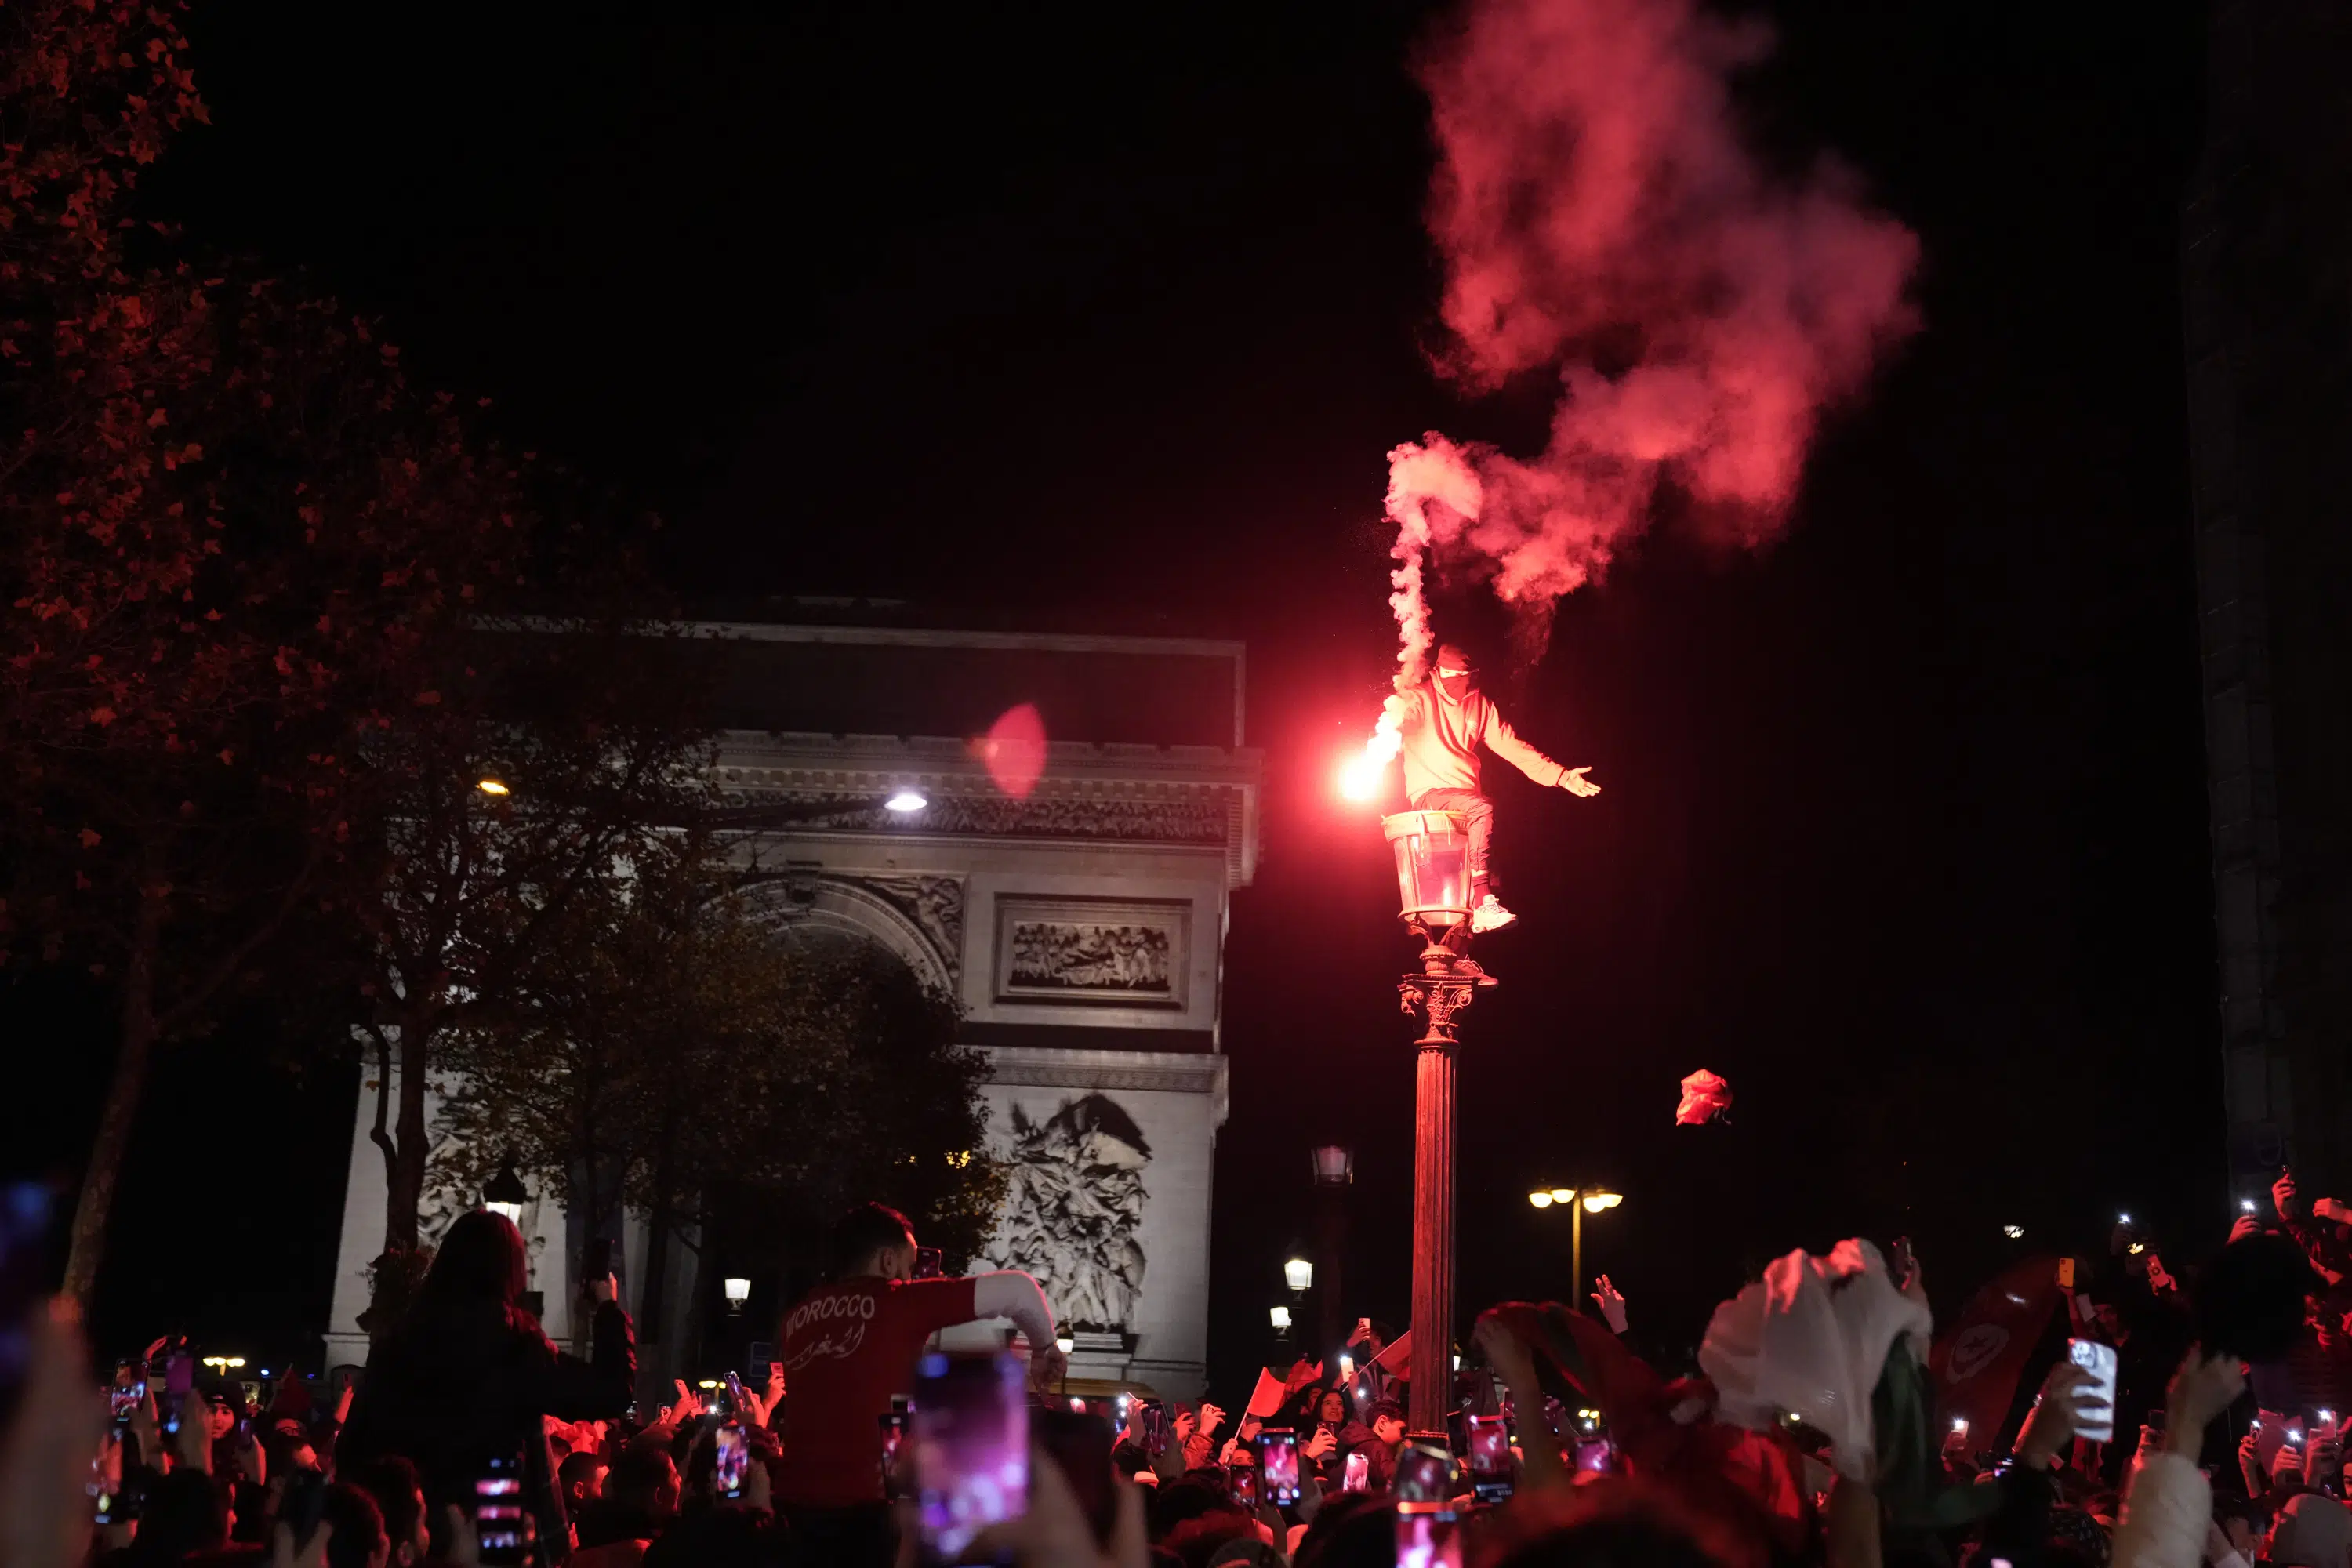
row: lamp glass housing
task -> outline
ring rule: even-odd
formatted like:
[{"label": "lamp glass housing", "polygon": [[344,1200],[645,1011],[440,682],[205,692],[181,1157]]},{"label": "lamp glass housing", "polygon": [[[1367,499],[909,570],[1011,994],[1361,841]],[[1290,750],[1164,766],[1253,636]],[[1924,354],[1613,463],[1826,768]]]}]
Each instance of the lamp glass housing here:
[{"label": "lamp glass housing", "polygon": [[1289,1307],[1278,1304],[1269,1308],[1269,1320],[1273,1327],[1279,1331],[1286,1331],[1293,1325]]},{"label": "lamp glass housing", "polygon": [[1612,1191],[1596,1189],[1585,1193],[1580,1200],[1588,1213],[1597,1213],[1618,1206],[1622,1201],[1622,1195]]},{"label": "lamp glass housing", "polygon": [[1430,927],[1450,927],[1467,921],[1470,913],[1469,845],[1465,818],[1459,813],[1441,811],[1410,811],[1384,816],[1382,826],[1395,858],[1402,917]]},{"label": "lamp glass housing", "polygon": [[727,1277],[722,1283],[726,1300],[732,1303],[740,1304],[747,1300],[750,1293],[751,1282],[749,1279],[740,1277]]},{"label": "lamp glass housing", "polygon": [[487,1210],[500,1215],[519,1226],[522,1213],[522,1205],[513,1202],[486,1199],[482,1206]]},{"label": "lamp glass housing", "polygon": [[1343,1145],[1328,1144],[1316,1147],[1311,1152],[1315,1180],[1319,1185],[1343,1185],[1352,1183],[1353,1168],[1352,1149]]},{"label": "lamp glass housing", "polygon": [[1292,1258],[1284,1263],[1284,1276],[1287,1288],[1296,1292],[1303,1292],[1312,1288],[1313,1266],[1311,1261],[1302,1258]]}]

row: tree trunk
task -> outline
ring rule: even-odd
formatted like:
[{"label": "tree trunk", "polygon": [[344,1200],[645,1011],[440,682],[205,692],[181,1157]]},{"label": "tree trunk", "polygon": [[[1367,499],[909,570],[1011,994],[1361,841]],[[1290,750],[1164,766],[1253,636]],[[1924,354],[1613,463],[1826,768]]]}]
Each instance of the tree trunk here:
[{"label": "tree trunk", "polygon": [[396,1047],[399,1059],[397,1114],[393,1136],[383,1145],[387,1181],[384,1252],[413,1253],[419,1245],[419,1216],[429,1149],[425,1110],[426,1092],[429,1032],[417,1011],[403,1016]]},{"label": "tree trunk", "polygon": [[62,1289],[88,1313],[105,1246],[106,1233],[121,1167],[139,1107],[156,1033],[153,997],[163,910],[159,874],[143,876],[126,967],[117,1060],[72,1223],[69,1254]]}]

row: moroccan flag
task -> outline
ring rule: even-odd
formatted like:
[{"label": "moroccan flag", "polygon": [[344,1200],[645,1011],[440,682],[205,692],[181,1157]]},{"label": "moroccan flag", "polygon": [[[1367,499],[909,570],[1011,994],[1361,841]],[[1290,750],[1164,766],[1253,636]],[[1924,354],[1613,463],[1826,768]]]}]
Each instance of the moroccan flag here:
[{"label": "moroccan flag", "polygon": [[1935,1340],[1929,1368],[1941,1423],[1947,1430],[1954,1419],[1969,1420],[1970,1448],[1992,1447],[2012,1404],[2023,1369],[2063,1298],[2056,1258],[2042,1255],[2017,1263],[1979,1290],[1947,1333]]},{"label": "moroccan flag", "polygon": [[1284,1384],[1268,1370],[1262,1369],[1259,1378],[1244,1415],[1263,1419],[1272,1415],[1280,1409],[1286,1396]]},{"label": "moroccan flag", "polygon": [[1389,1376],[1409,1379],[1412,1347],[1412,1331],[1408,1329],[1385,1347],[1370,1364],[1377,1367]]}]

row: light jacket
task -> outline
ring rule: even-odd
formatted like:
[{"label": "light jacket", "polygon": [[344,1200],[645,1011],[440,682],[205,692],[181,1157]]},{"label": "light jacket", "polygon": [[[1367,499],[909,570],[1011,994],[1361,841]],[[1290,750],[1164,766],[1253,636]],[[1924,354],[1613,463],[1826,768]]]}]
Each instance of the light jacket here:
[{"label": "light jacket", "polygon": [[1400,720],[1401,756],[1409,800],[1436,789],[1479,790],[1480,763],[1475,749],[1482,743],[1540,785],[1555,788],[1569,771],[1519,738],[1484,693],[1472,689],[1458,702],[1448,700],[1433,680],[1390,698],[1389,706]]}]

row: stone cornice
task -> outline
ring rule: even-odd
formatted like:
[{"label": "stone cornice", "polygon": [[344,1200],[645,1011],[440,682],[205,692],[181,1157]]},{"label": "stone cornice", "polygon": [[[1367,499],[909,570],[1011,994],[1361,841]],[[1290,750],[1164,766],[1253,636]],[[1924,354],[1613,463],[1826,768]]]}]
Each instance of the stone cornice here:
[{"label": "stone cornice", "polygon": [[1017,1047],[975,1047],[988,1058],[994,1085],[1081,1089],[1183,1092],[1209,1094],[1216,1103],[1216,1120],[1222,1123],[1227,1089],[1227,1061],[1222,1055],[1141,1052],[1024,1046]]}]

